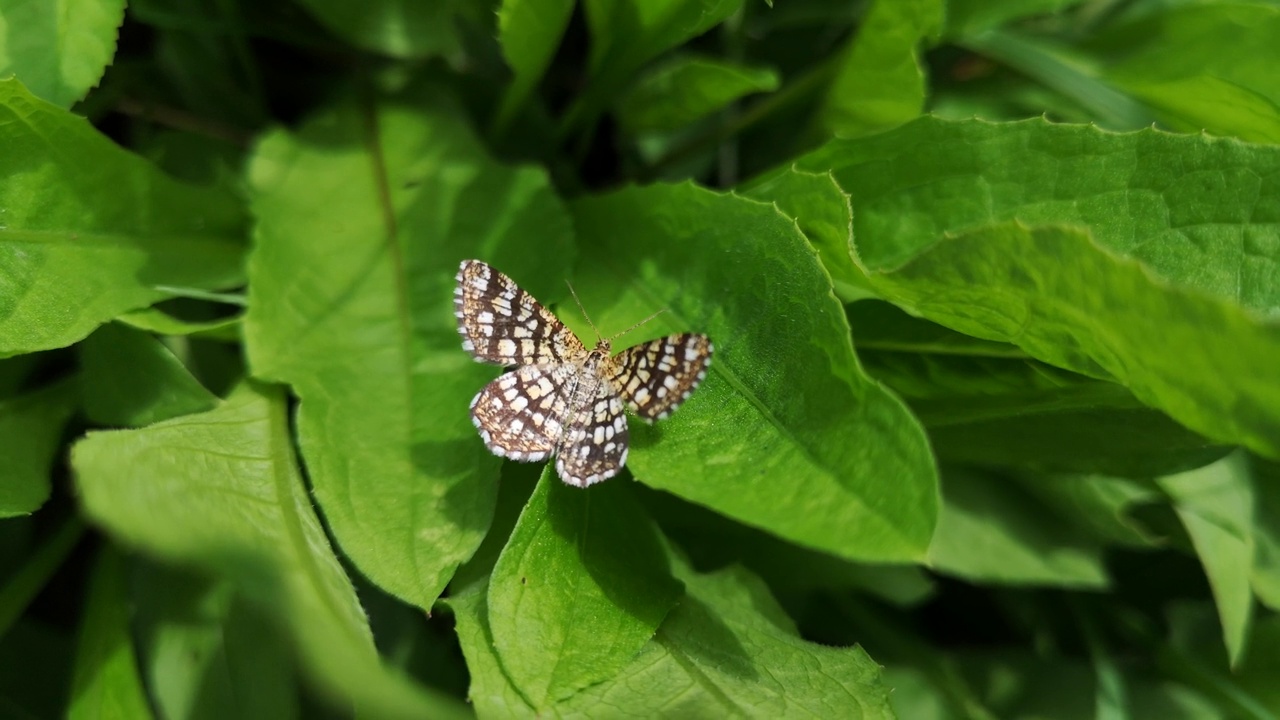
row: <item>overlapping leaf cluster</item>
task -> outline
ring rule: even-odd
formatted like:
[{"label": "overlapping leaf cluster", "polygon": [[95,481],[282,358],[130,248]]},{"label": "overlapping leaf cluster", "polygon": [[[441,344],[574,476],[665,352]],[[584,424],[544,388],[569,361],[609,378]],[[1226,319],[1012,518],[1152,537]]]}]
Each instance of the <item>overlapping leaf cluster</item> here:
[{"label": "overlapping leaf cluster", "polygon": [[[1273,675],[1280,663],[1280,127],[1280,8],[1251,1],[875,0],[860,4],[726,0],[584,0],[219,2],[60,0],[0,5],[0,642],[0,708],[28,717],[299,717],[321,712],[377,717],[1271,717],[1280,713]],[[452,305],[454,270],[467,257],[494,263],[590,340],[593,328],[567,298],[566,279],[606,335],[664,310],[623,343],[685,330],[710,334],[717,350],[706,382],[670,420],[633,426],[628,473],[587,491],[564,486],[549,469],[504,463],[484,450],[467,415],[470,397],[500,370],[473,363],[459,345]]]}]

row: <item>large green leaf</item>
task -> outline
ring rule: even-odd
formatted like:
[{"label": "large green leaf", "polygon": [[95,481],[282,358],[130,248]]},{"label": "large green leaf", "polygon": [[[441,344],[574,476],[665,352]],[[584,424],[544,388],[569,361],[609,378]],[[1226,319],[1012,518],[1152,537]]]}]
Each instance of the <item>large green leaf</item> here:
[{"label": "large green leaf", "polygon": [[83,371],[81,385],[86,415],[97,425],[139,427],[182,415],[211,410],[218,399],[199,383],[167,347],[150,335],[115,322],[101,327],[78,345]]},{"label": "large green leaf", "polygon": [[98,325],[127,310],[147,306],[172,294],[171,287],[221,288],[242,282],[244,212],[239,202],[226,191],[180,184],[96,132],[82,119],[32,96],[15,80],[1,80],[0,85],[0,217],[0,356],[66,346],[84,337]]},{"label": "large green leaf", "polygon": [[716,347],[706,382],[672,418],[651,427],[632,422],[631,467],[639,480],[800,543],[851,559],[919,560],[932,532],[936,510],[936,474],[922,431],[900,401],[863,375],[854,356],[843,311],[831,292],[830,280],[793,221],[766,204],[683,185],[632,189],[577,202],[573,207],[584,257],[575,282],[580,296],[603,332],[625,328],[657,310],[668,310],[644,329],[650,336],[683,329],[708,333]]},{"label": "large green leaf", "polygon": [[492,511],[499,460],[485,450],[468,416],[469,401],[497,370],[475,364],[461,347],[452,310],[454,276],[462,258],[489,259],[545,301],[562,294],[572,227],[543,172],[530,168],[510,169],[489,160],[463,124],[441,111],[398,105],[367,110],[345,106],[308,122],[298,134],[273,133],[258,146],[250,170],[257,229],[250,269],[250,306],[244,330],[251,367],[256,375],[291,384],[300,399],[298,437],[318,501],[338,542],[363,573],[385,590],[424,609],[429,608],[460,563],[470,557],[487,528]]},{"label": "large green leaf", "polygon": [[[555,705],[551,711],[558,717],[596,717],[621,713],[642,717],[817,717],[892,718],[886,688],[881,684],[878,666],[859,648],[832,648],[803,641],[759,579],[738,568],[704,576],[679,566],[677,574],[688,590],[687,596],[668,616],[655,637],[614,677],[592,686]],[[523,717],[534,713],[505,674],[495,650],[482,586],[449,600],[457,618],[459,637],[472,674],[471,701],[482,717]]]},{"label": "large green leaf", "polygon": [[857,32],[843,52],[836,74],[822,101],[815,121],[827,134],[848,137],[868,134],[899,125],[919,115],[925,103],[925,78],[920,59],[920,47],[936,37],[941,29],[944,11],[944,0],[877,0],[871,6]]},{"label": "large green leaf", "polygon": [[1246,640],[1250,633],[1253,599],[1250,583],[1254,563],[1255,543],[1251,526],[1254,513],[1254,496],[1250,474],[1240,454],[1236,454],[1210,466],[1185,473],[1161,478],[1158,483],[1172,498],[1174,508],[1187,531],[1209,579],[1220,619],[1230,662],[1234,666],[1242,659]]},{"label": "large green leaf", "polygon": [[124,18],[125,0],[0,0],[0,77],[14,75],[35,95],[61,107],[69,107],[97,85],[115,53],[117,31]]},{"label": "large green leaf", "polygon": [[79,388],[77,380],[67,380],[31,393],[0,401],[0,447],[5,448],[0,454],[0,519],[30,513],[42,506],[50,494],[52,466],[59,449],[64,426],[77,405]]},{"label": "large green leaf", "polygon": [[1140,399],[1204,435],[1223,442],[1243,444],[1271,457],[1280,457],[1280,324],[1269,322],[1231,302],[1159,281],[1141,263],[1117,256],[1077,229],[1050,227],[1033,229],[1017,224],[1003,224],[942,240],[902,266],[873,268],[871,282],[882,294],[909,311],[969,334],[1014,343],[1036,358],[1088,375],[1116,378]]},{"label": "large green leaf", "polygon": [[504,671],[530,704],[540,713],[587,686],[614,678],[650,639],[681,593],[680,585],[672,579],[663,547],[649,518],[639,509],[625,484],[615,482],[586,492],[563,484],[548,466],[492,572],[487,594],[488,622]]},{"label": "large green leaf", "polygon": [[293,461],[285,403],[280,393],[251,384],[240,387],[222,406],[208,413],[186,416],[141,429],[91,433],[74,447],[73,460],[79,493],[87,515],[122,542],[165,560],[189,565],[228,580],[291,637],[317,689],[336,701],[353,703],[357,708],[384,717],[462,716],[462,708],[381,667],[365,617],[350,582],[330,547]]},{"label": "large green leaf", "polygon": [[152,714],[138,669],[137,657],[131,632],[128,581],[129,564],[120,550],[108,545],[99,553],[87,592],[87,604],[82,621],[70,702],[67,717],[73,720],[93,720],[97,718],[151,718]]},{"label": "large green leaf", "polygon": [[1280,148],[1210,138],[1171,135],[1152,130],[1125,134],[1108,133],[1088,126],[1053,125],[1039,119],[1013,123],[955,122],[926,117],[877,136],[831,142],[796,162],[801,170],[832,173],[852,201],[856,250],[868,270],[898,267],[944,237],[1012,218],[1029,224],[1068,223],[1086,226],[1099,245],[1137,260],[1174,286],[1196,289],[1266,313],[1280,306]]},{"label": "large green leaf", "polygon": [[1205,130],[1258,142],[1280,143],[1280,78],[1274,70],[1280,62],[1280,47],[1274,40],[1280,33],[1280,9],[1273,4],[1254,2],[1173,3],[1107,28],[1088,44],[1094,51],[1117,59],[1104,70],[1104,77],[1157,109],[1164,123],[1190,132]]}]

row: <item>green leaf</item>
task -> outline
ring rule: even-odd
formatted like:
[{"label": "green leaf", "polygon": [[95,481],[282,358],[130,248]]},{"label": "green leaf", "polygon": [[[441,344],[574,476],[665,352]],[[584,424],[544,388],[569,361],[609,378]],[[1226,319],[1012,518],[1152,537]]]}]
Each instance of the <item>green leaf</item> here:
[{"label": "green leaf", "polygon": [[616,110],[620,124],[631,134],[674,131],[722,108],[735,100],[754,93],[775,91],[779,86],[780,78],[776,70],[727,62],[708,57],[686,55],[680,56],[645,73],[619,101]]},{"label": "green leaf", "polygon": [[796,542],[850,559],[919,560],[932,532],[937,505],[935,470],[921,430],[899,400],[862,374],[852,351],[847,322],[816,256],[792,221],[768,205],[687,185],[633,189],[579,201],[573,207],[584,256],[574,286],[603,332],[627,327],[658,310],[668,310],[644,328],[647,336],[685,330],[707,332],[717,348],[706,381],[671,419],[650,427],[632,422],[631,467],[637,479]]},{"label": "green leaf", "polygon": [[78,346],[82,369],[82,393],[86,414],[93,423],[109,426],[138,427],[175,417],[210,410],[217,404],[218,398],[202,386],[168,348],[151,336],[115,322],[101,327]]},{"label": "green leaf", "polygon": [[1116,255],[1079,230],[1057,227],[1029,228],[1016,224],[1004,224],[945,239],[898,268],[871,268],[871,282],[885,296],[909,311],[964,332],[989,339],[1013,342],[1035,358],[1088,375],[1116,378],[1144,402],[1160,409],[1188,427],[1222,442],[1243,444],[1269,456],[1280,457],[1280,325],[1264,321],[1234,303],[1159,281],[1143,264]]},{"label": "green leaf", "polygon": [[0,458],[0,519],[32,513],[48,499],[51,487],[51,473],[55,457],[59,451],[64,425],[77,406],[79,389],[77,380],[66,380],[34,392],[0,401],[0,447],[4,448]]},{"label": "green leaf", "polygon": [[1055,472],[1098,473],[1144,478],[1186,470],[1213,462],[1231,450],[1229,446],[1214,443],[1176,423],[1165,414],[1140,403],[1127,389],[1114,383],[1091,379],[1031,360],[963,355],[961,348],[943,347],[934,355],[924,345],[921,352],[909,352],[912,344],[904,343],[885,351],[858,349],[867,372],[903,396],[929,431],[933,451],[944,461],[993,465],[1010,465]]},{"label": "green leaf", "polygon": [[872,296],[868,281],[854,259],[851,233],[853,222],[850,200],[829,173],[815,173],[799,171],[793,168],[776,174],[745,192],[747,196],[776,204],[780,211],[793,218],[810,243],[817,251],[823,265],[831,277],[837,296],[846,301]]},{"label": "green leaf", "polygon": [[244,212],[239,202],[225,191],[186,185],[173,180],[96,132],[82,119],[33,97],[15,79],[0,81],[0,146],[6,149],[0,161],[0,197],[4,198],[0,224],[0,265],[6,269],[6,283],[0,290],[0,357],[66,346],[86,336],[92,329],[125,311],[146,306],[170,295],[159,286],[186,286],[209,289],[224,288],[242,282],[242,242]]},{"label": "green leaf", "polygon": [[4,578],[4,584],[0,586],[0,638],[10,631],[32,601],[45,587],[57,570],[61,567],[84,534],[85,525],[77,516],[62,520],[56,530],[33,551],[26,554],[22,559],[22,564]]},{"label": "green leaf", "polygon": [[1082,0],[947,0],[946,16],[948,34],[967,34],[1002,25],[1011,21],[1032,16],[1058,12],[1075,5],[1081,4]]},{"label": "green leaf", "polygon": [[[656,635],[615,678],[591,686],[553,707],[553,712],[560,717],[595,717],[623,712],[637,716],[703,717],[831,717],[892,718],[885,687],[881,684],[878,666],[859,648],[833,648],[802,641],[759,579],[738,568],[702,576],[683,568],[678,574],[689,590],[686,597],[668,616]],[[534,713],[506,677],[493,646],[482,588],[448,600],[456,615],[459,637],[472,674],[471,701],[481,717],[526,716]]]},{"label": "green leaf", "polygon": [[1273,610],[1280,610],[1280,463],[1268,462],[1250,455],[1250,467],[1252,471],[1255,508],[1254,527],[1255,553],[1251,581],[1253,589],[1259,600]]},{"label": "green leaf", "polygon": [[214,580],[195,572],[138,559],[134,580],[134,624],[139,642],[140,662],[158,714],[170,718],[277,718],[285,720],[299,716],[296,659],[286,637],[272,621],[225,580]]},{"label": "green leaf", "polygon": [[1220,2],[1203,4],[1183,3],[1142,14],[1129,22],[1116,23],[1088,42],[1090,47],[1115,59],[1102,73],[1106,79],[1155,107],[1163,123],[1189,132],[1206,131],[1257,142],[1280,143],[1280,80],[1274,70],[1280,60],[1280,47],[1273,41],[1280,33],[1280,7],[1256,2]]},{"label": "green leaf", "polygon": [[590,685],[614,678],[650,639],[681,593],[680,585],[672,579],[664,550],[650,519],[638,510],[628,487],[620,481],[586,491],[564,485],[548,465],[492,573],[487,592],[488,622],[503,669],[533,708],[541,712]]},{"label": "green leaf", "polygon": [[240,328],[243,317],[237,316],[219,320],[199,321],[183,320],[155,308],[145,308],[124,313],[115,320],[131,327],[160,335],[189,336],[236,342],[240,341]]},{"label": "green leaf", "polygon": [[117,30],[124,19],[125,0],[3,0],[0,4],[0,76],[14,75],[35,95],[55,105],[67,108],[84,97],[89,90],[97,85],[115,53]]},{"label": "green leaf", "polygon": [[591,122],[630,81],[649,60],[706,32],[726,19],[742,6],[744,0],[584,0],[583,6],[591,37],[591,49],[588,64],[591,84],[566,113],[561,131],[577,129],[580,123]]},{"label": "green leaf", "polygon": [[250,365],[257,376],[290,383],[301,400],[298,416],[299,441],[318,501],[339,544],[364,574],[389,593],[427,610],[459,565],[473,553],[490,524],[499,460],[484,448],[468,415],[470,399],[497,371],[474,363],[462,349],[451,309],[455,274],[462,258],[481,257],[491,261],[544,300],[560,296],[571,245],[571,223],[541,170],[503,167],[486,157],[465,126],[442,111],[395,105],[364,112],[346,105],[306,124],[297,135],[276,132],[260,143],[250,169],[257,228],[250,268],[250,305],[244,329]]},{"label": "green leaf", "polygon": [[570,19],[575,4],[573,0],[502,0],[498,13],[498,37],[504,56],[515,77],[506,90],[495,121],[496,127],[503,128],[508,125],[536,87],[552,60]]},{"label": "green leaf", "polygon": [[143,429],[92,433],[75,445],[72,458],[80,495],[86,514],[116,538],[151,555],[227,579],[290,636],[315,687],[333,701],[353,703],[357,709],[381,716],[451,717],[464,715],[457,704],[411,683],[381,666],[367,623],[350,582],[329,545],[293,462],[285,402],[279,393],[251,384],[242,386],[214,411],[163,422]]},{"label": "green leaf", "polygon": [[1237,454],[1201,469],[1159,479],[1159,486],[1172,497],[1174,507],[1189,535],[1208,577],[1218,611],[1230,662],[1233,667],[1241,661],[1250,629],[1253,602],[1250,581],[1254,561],[1255,543],[1251,527],[1254,509],[1254,496],[1251,479],[1241,456]]},{"label": "green leaf", "polygon": [[1102,560],[1102,548],[1097,539],[1080,532],[1056,512],[1010,478],[990,473],[957,470],[944,474],[942,486],[944,501],[929,552],[929,565],[936,571],[974,581],[1021,585],[1044,585],[1081,588],[1101,588],[1107,586],[1108,579]]},{"label": "green leaf", "polygon": [[461,0],[371,0],[354,4],[345,0],[301,0],[300,4],[330,31],[361,49],[401,59],[424,58],[436,55],[452,55],[460,50],[458,36],[454,24]]},{"label": "green leaf", "polygon": [[954,122],[927,117],[876,137],[833,141],[796,162],[799,170],[831,172],[852,201],[856,250],[867,269],[895,268],[946,236],[1014,218],[1028,224],[1067,223],[1086,226],[1099,245],[1135,259],[1171,285],[1214,295],[1266,314],[1280,308],[1280,285],[1275,282],[1280,252],[1280,148],[1148,131],[1124,134],[1107,133],[1091,127],[1054,125],[1038,119],[1014,123]]},{"label": "green leaf", "polygon": [[69,707],[67,716],[73,720],[91,720],[95,718],[148,718],[153,717],[138,668],[131,632],[130,601],[128,586],[129,563],[117,548],[107,545],[100,552],[89,582],[86,607],[82,619]]},{"label": "green leaf", "polygon": [[920,47],[936,38],[943,24],[944,6],[943,0],[876,0],[843,53],[834,78],[823,99],[815,120],[826,134],[850,137],[869,134],[899,125],[918,116],[923,108],[926,94],[924,71],[921,66]]}]

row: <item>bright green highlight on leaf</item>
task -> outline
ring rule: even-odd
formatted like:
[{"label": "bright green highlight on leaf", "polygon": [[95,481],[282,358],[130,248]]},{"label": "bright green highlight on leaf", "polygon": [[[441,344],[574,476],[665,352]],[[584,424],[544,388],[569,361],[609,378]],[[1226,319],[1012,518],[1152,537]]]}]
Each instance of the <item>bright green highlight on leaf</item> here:
[{"label": "bright green highlight on leaf", "polygon": [[219,289],[242,281],[244,211],[239,201],[224,191],[187,185],[173,180],[147,162],[114,144],[78,117],[31,96],[15,79],[0,83],[0,197],[0,263],[5,281],[0,294],[0,357],[69,345],[121,312],[147,306],[167,296],[157,286],[169,285]]},{"label": "bright green highlight on leaf", "polygon": [[722,108],[735,100],[751,94],[776,90],[781,82],[778,73],[771,69],[746,66],[698,56],[683,56],[647,72],[618,103],[617,112],[620,122],[632,133],[674,131]]},{"label": "bright green highlight on leaf", "polygon": [[494,645],[507,676],[530,705],[538,711],[549,711],[556,703],[593,684],[614,679],[650,639],[681,593],[680,585],[673,579],[656,529],[622,480],[587,490],[565,486],[548,465],[492,572],[487,595],[488,622]]},{"label": "bright green highlight on leaf", "polygon": [[[867,720],[893,717],[876,663],[859,648],[834,648],[805,642],[758,578],[737,567],[706,575],[693,572],[681,561],[675,561],[678,578],[686,585],[687,595],[667,616],[656,636],[616,675],[558,703],[551,711],[562,717],[594,717],[615,712],[644,717],[855,717]],[[483,586],[448,601],[457,618],[457,629],[472,677],[470,700],[481,717],[524,717],[534,712],[511,683],[495,651]]]},{"label": "bright green highlight on leaf", "polygon": [[863,375],[853,354],[844,313],[815,254],[793,221],[771,206],[737,196],[717,194],[688,184],[631,189],[574,203],[582,257],[576,287],[601,333],[616,332],[659,310],[667,311],[618,345],[680,330],[708,333],[716,348],[706,381],[672,417],[650,428],[633,421],[630,467],[637,479],[794,541],[850,559],[919,560],[932,534],[937,505],[935,470],[922,431],[900,401]]},{"label": "bright green highlight on leaf", "polygon": [[115,53],[117,32],[124,18],[125,0],[0,0],[0,77],[15,76],[35,95],[53,104],[66,108],[83,98],[90,89],[97,85]]},{"label": "bright green highlight on leaf", "polygon": [[461,716],[459,706],[415,686],[382,667],[354,589],[329,545],[293,461],[285,404],[279,393],[251,384],[243,386],[216,410],[160,423],[144,429],[93,433],[75,445],[72,458],[81,499],[88,516],[120,541],[170,562],[186,564],[228,579],[290,635],[318,690],[380,716]]},{"label": "bright green highlight on leaf", "polygon": [[570,222],[541,170],[507,168],[487,158],[466,127],[451,115],[428,107],[388,105],[367,112],[346,105],[311,121],[296,136],[277,131],[261,142],[249,171],[258,229],[250,266],[250,307],[243,326],[251,367],[257,376],[290,383],[301,400],[298,416],[299,441],[318,501],[339,544],[364,574],[388,592],[427,610],[459,564],[471,556],[487,529],[493,505],[499,460],[484,448],[468,415],[469,401],[498,370],[474,363],[461,346],[452,307],[455,274],[462,258],[481,256],[545,299],[564,292],[561,278],[572,255]]},{"label": "bright green highlight on leaf", "polygon": [[79,397],[78,380],[67,380],[24,395],[0,401],[0,484],[0,519],[32,513],[48,499],[51,488],[51,472],[65,423],[75,410]]}]

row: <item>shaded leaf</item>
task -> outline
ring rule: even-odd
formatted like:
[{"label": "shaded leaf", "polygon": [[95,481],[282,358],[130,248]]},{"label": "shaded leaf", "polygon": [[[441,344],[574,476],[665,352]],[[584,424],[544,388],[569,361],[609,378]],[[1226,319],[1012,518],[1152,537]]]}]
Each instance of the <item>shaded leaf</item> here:
[{"label": "shaded leaf", "polygon": [[1046,585],[1082,588],[1102,588],[1109,583],[1103,563],[1101,543],[1089,535],[1079,532],[1053,510],[1038,500],[1013,479],[988,473],[956,470],[944,474],[942,486],[944,501],[929,552],[929,564],[936,571],[974,581],[1024,585]]},{"label": "shaded leaf", "polygon": [[77,380],[66,380],[31,393],[0,401],[0,447],[4,448],[0,458],[0,519],[34,512],[48,499],[51,488],[51,473],[54,460],[59,450],[64,425],[77,406],[79,389]]},{"label": "shaded leaf", "polygon": [[918,560],[932,531],[936,509],[935,470],[921,430],[900,402],[862,374],[852,351],[845,317],[813,252],[792,221],[765,204],[684,185],[632,189],[577,202],[573,207],[584,255],[575,286],[596,323],[607,334],[659,310],[668,310],[644,327],[647,337],[682,330],[707,332],[716,346],[706,381],[673,417],[652,427],[632,423],[631,469],[639,480],[785,538],[850,559]]},{"label": "shaded leaf", "polygon": [[849,137],[868,134],[899,125],[919,115],[925,103],[926,84],[920,57],[921,47],[937,37],[943,24],[944,6],[943,0],[876,0],[870,7],[856,33],[844,51],[835,75],[818,111],[816,121],[826,134]]},{"label": "shaded leaf", "polygon": [[127,310],[147,306],[172,294],[166,287],[225,288],[241,282],[243,208],[228,192],[178,183],[99,134],[82,119],[33,97],[15,80],[0,80],[0,145],[7,149],[0,159],[0,265],[5,270],[0,289],[0,356],[66,346],[86,336],[97,326]]},{"label": "shaded leaf", "polygon": [[495,123],[500,127],[506,126],[532,93],[553,58],[573,11],[575,0],[503,0],[498,11],[498,37],[504,56],[514,75],[514,79],[506,89]]},{"label": "shaded leaf", "polygon": [[1089,42],[1089,48],[1117,59],[1104,70],[1104,77],[1157,109],[1163,123],[1188,132],[1206,131],[1221,135],[1230,135],[1255,142],[1280,143],[1280,81],[1273,69],[1280,63],[1280,48],[1273,40],[1280,32],[1280,7],[1256,2],[1177,3],[1141,14],[1127,22],[1115,23]]},{"label": "shaded leaf", "polygon": [[588,491],[566,486],[548,465],[494,568],[487,590],[488,624],[504,671],[532,706],[541,712],[588,686],[614,678],[650,639],[681,593],[680,585],[671,578],[665,552],[648,517],[638,510],[626,485],[616,482]]},{"label": "shaded leaf", "polygon": [[119,322],[134,328],[162,335],[192,336],[234,342],[239,342],[242,318],[238,316],[219,320],[199,321],[184,320],[173,316],[155,308],[144,308],[124,313],[115,319]]},{"label": "shaded leaf", "polygon": [[226,578],[289,635],[316,688],[335,702],[351,702],[359,709],[386,717],[462,716],[462,708],[381,667],[367,623],[349,580],[333,554],[293,462],[285,405],[279,393],[250,384],[241,387],[214,411],[163,422],[143,429],[91,433],[74,447],[73,458],[81,500],[88,516],[118,539],[149,554]]},{"label": "shaded leaf", "polygon": [[1056,12],[1080,4],[1083,0],[948,0],[946,21],[949,34],[962,33],[971,33],[997,26],[1019,19]]},{"label": "shaded leaf", "polygon": [[141,665],[158,712],[162,717],[204,720],[233,717],[290,718],[299,716],[295,656],[286,638],[267,616],[235,590],[235,584],[171,566],[139,560],[134,584],[135,617]]},{"label": "shaded leaf", "polygon": [[1220,619],[1230,662],[1234,666],[1242,660],[1246,639],[1249,635],[1253,603],[1249,579],[1253,568],[1255,546],[1251,525],[1254,509],[1252,482],[1242,458],[1237,454],[1214,464],[1197,470],[1158,479],[1158,483],[1172,498],[1174,508],[1190,536],[1210,583]]},{"label": "shaded leaf", "polygon": [[67,717],[73,720],[86,720],[96,718],[153,718],[138,666],[130,625],[130,601],[127,576],[128,562],[118,549],[106,545],[99,554],[91,577],[87,595],[88,599],[81,623],[70,702]]},{"label": "shaded leaf", "polygon": [[93,423],[109,426],[139,427],[182,415],[210,410],[217,404],[218,398],[202,386],[168,348],[152,336],[117,323],[111,323],[101,327],[78,346],[82,368],[82,392],[86,414]]},{"label": "shaded leaf", "polygon": [[631,133],[674,131],[722,108],[735,100],[751,94],[776,90],[780,83],[779,74],[772,69],[748,66],[708,57],[682,55],[645,73],[619,101],[616,110],[621,124]]},{"label": "shaded leaf", "polygon": [[362,49],[402,59],[423,58],[435,55],[449,55],[458,51],[458,37],[453,25],[459,6],[458,0],[432,0],[425,2],[398,0],[369,0],[355,4],[344,0],[301,0],[300,4],[313,14],[329,31]]},{"label": "shaded leaf", "polygon": [[244,328],[249,361],[255,375],[292,384],[301,401],[298,417],[299,441],[318,501],[339,544],[364,574],[389,593],[425,609],[430,607],[456,568],[474,552],[490,522],[499,460],[484,448],[467,413],[471,398],[498,370],[476,364],[462,349],[452,311],[454,276],[462,258],[479,257],[492,262],[546,302],[561,295],[571,239],[569,220],[541,170],[506,168],[487,158],[465,126],[446,112],[390,104],[369,112],[345,105],[306,124],[296,136],[277,131],[260,143],[250,169],[258,227],[250,267],[250,305]]},{"label": "shaded leaf", "polygon": [[[859,648],[833,648],[802,641],[759,580],[739,568],[701,576],[684,569],[677,573],[688,589],[688,596],[670,613],[654,639],[615,677],[586,689],[552,708],[560,717],[591,717],[622,712],[637,716],[719,717],[723,716],[778,717],[797,716],[891,718],[886,689],[881,683],[878,666]],[[459,636],[472,673],[471,702],[482,717],[525,716],[533,712],[505,676],[493,647],[482,588],[449,599],[457,618]]]},{"label": "shaded leaf", "polygon": [[89,90],[97,85],[115,53],[117,31],[124,18],[125,0],[6,0],[0,3],[0,76],[14,75],[35,95],[55,105],[67,108],[84,97]]},{"label": "shaded leaf", "polygon": [[957,237],[948,237],[899,267],[876,267],[869,274],[876,289],[909,311],[982,338],[1013,342],[1034,357],[1093,377],[1114,377],[1142,401],[1160,409],[1188,427],[1220,442],[1243,444],[1265,454],[1280,458],[1280,324],[1267,322],[1234,303],[1159,281],[1142,263],[1117,256],[1078,230],[1056,227],[1033,229],[1006,223]]}]

